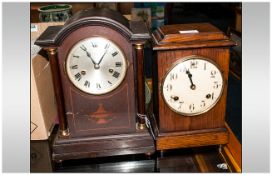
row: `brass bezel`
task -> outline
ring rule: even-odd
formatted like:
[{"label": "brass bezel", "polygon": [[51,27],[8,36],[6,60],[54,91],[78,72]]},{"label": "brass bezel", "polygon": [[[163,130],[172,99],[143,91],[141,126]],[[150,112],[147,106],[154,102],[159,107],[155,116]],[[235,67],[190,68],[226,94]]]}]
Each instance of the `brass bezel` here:
[{"label": "brass bezel", "polygon": [[[87,38],[80,40],[73,45],[69,50],[67,53],[68,53],[65,59],[64,66],[65,64],[65,73],[67,76],[71,84],[76,88],[82,92],[86,93],[90,95],[100,96],[101,95],[107,94],[113,91],[119,87],[123,82],[126,79],[127,73],[129,62],[125,54],[124,53],[122,48],[117,43],[106,37],[98,35],[94,35]],[[107,92],[101,93],[91,93],[84,90],[74,84],[69,75],[67,69],[68,71],[67,65],[67,61],[72,49],[80,42],[84,42],[85,40],[89,40],[91,38],[97,38],[95,37],[99,37],[107,40],[115,44],[121,52],[124,57],[125,61],[125,71],[124,73],[125,75],[120,83],[114,88]]]},{"label": "brass bezel", "polygon": [[[184,116],[190,116],[188,117],[195,116],[205,113],[206,112],[207,112],[215,106],[221,98],[225,87],[225,83],[222,71],[221,70],[219,67],[219,65],[214,61],[212,59],[197,55],[189,55],[191,56],[186,56],[179,59],[172,64],[169,69],[165,74],[160,85],[160,94],[162,97],[167,106],[174,112],[180,114]],[[222,86],[221,91],[218,97],[214,103],[209,107],[206,109],[200,112],[192,113],[190,114],[181,112],[176,110],[169,105],[166,100],[163,94],[163,86],[165,82],[165,80],[167,76],[172,70],[174,68],[181,63],[192,59],[199,59],[207,61],[214,65],[219,71],[222,78]]]}]

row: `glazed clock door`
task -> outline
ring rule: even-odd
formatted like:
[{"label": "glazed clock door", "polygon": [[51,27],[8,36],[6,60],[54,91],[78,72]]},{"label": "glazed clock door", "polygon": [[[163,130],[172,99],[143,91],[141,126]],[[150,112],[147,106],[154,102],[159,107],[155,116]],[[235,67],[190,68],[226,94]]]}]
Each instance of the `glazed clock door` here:
[{"label": "glazed clock door", "polygon": [[188,57],[182,58],[176,62],[167,74],[162,84],[162,95],[166,103],[170,109],[179,114],[186,116],[193,116],[201,114],[206,112],[212,108],[217,103],[220,98],[222,94],[223,88],[224,83],[222,74],[218,66],[210,59],[198,56],[190,56]]},{"label": "glazed clock door", "polygon": [[228,74],[228,71],[224,70],[228,67],[228,62],[226,62],[225,57],[228,57],[229,53],[228,49],[220,48],[206,48],[204,49],[195,49],[183,51],[177,50],[166,52],[159,52],[158,57],[158,81],[161,82],[158,86],[158,98],[159,127],[160,131],[165,132],[177,131],[200,130],[211,128],[219,128],[224,126],[225,109],[226,105],[224,100],[226,97],[226,86]]},{"label": "glazed clock door", "polygon": [[68,76],[72,83],[79,89],[86,93],[97,95],[105,94],[110,92],[117,88],[122,82],[125,77],[127,68],[126,59],[123,53],[119,47],[114,43],[106,38],[100,37],[93,37],[86,39],[79,42],[72,48],[68,55],[66,65],[66,69]]},{"label": "glazed clock door", "polygon": [[78,136],[93,136],[123,133],[128,133],[135,132],[135,119],[136,113],[135,104],[134,65],[132,44],[118,32],[112,29],[99,26],[89,26],[80,28],[69,35],[63,42],[59,50],[60,67],[64,67],[60,72],[62,78],[63,89],[65,96],[65,100],[66,115],[70,131],[71,137]]}]

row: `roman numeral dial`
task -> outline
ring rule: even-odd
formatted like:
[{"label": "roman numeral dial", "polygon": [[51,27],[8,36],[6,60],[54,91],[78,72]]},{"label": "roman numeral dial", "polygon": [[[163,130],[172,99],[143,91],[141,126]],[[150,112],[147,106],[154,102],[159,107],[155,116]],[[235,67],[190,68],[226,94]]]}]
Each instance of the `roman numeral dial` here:
[{"label": "roman numeral dial", "polygon": [[66,61],[66,69],[67,75],[74,87],[86,93],[93,95],[100,95],[108,93],[113,91],[121,85],[125,77],[127,68],[127,61],[125,56],[121,48],[117,44],[110,40],[102,37],[92,37],[80,41],[71,48]]},{"label": "roman numeral dial", "polygon": [[173,111],[177,113],[181,114],[185,116],[194,116],[206,112],[216,105],[222,94],[224,81],[223,80],[223,76],[221,72],[219,67],[211,59],[198,56],[188,56],[190,57],[180,58],[179,62],[171,66],[170,70],[166,73],[162,83],[162,89],[161,94],[167,106]]}]

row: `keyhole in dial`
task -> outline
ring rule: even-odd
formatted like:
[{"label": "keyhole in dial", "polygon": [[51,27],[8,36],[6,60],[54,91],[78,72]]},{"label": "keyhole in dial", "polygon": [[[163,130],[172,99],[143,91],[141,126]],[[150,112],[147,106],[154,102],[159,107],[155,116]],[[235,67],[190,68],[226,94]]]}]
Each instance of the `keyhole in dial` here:
[{"label": "keyhole in dial", "polygon": [[171,98],[175,101],[179,100],[179,97],[177,96],[171,96]]}]

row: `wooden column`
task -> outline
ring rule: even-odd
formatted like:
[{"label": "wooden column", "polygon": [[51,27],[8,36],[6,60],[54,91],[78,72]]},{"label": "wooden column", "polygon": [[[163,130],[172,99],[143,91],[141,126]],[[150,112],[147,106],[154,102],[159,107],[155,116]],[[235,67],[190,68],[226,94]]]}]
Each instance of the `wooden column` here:
[{"label": "wooden column", "polygon": [[[135,44],[136,55],[137,65],[137,92],[138,110],[138,114],[143,115],[145,115],[145,88],[144,71],[144,61],[143,44],[141,43],[137,44]],[[141,129],[145,129],[145,122],[144,118],[140,117],[139,116],[138,124],[138,128]]]},{"label": "wooden column", "polygon": [[57,104],[58,115],[59,121],[59,133],[61,137],[65,137],[69,135],[69,132],[67,126],[67,122],[65,116],[64,104],[63,101],[64,101],[62,88],[61,81],[59,73],[59,70],[57,56],[57,52],[56,48],[46,48],[48,55],[51,68],[53,83],[55,96]]}]

